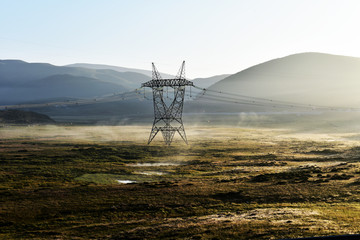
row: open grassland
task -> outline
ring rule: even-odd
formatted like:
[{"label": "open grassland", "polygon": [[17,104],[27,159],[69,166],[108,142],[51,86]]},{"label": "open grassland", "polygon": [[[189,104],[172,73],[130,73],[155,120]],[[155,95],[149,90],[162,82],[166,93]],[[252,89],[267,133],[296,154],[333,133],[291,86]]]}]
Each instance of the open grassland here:
[{"label": "open grassland", "polygon": [[178,137],[171,147],[163,146],[160,134],[150,146],[146,144],[150,126],[119,127],[101,126],[78,127],[44,126],[0,128],[0,239],[7,239],[187,239],[271,239],[360,233],[360,143],[356,134],[305,134],[293,133],[287,130],[249,129],[222,127],[191,127],[187,129],[189,145],[185,145]]}]

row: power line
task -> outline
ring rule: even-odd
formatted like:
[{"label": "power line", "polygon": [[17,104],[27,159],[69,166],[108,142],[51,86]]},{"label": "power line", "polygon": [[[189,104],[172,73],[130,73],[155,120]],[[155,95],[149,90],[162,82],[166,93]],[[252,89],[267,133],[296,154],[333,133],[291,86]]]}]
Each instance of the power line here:
[{"label": "power line", "polygon": [[228,101],[233,101],[233,103],[249,104],[258,104],[264,106],[284,107],[293,108],[301,108],[315,110],[338,111],[350,111],[348,110],[356,111],[360,111],[360,108],[348,107],[340,107],[328,106],[309,104],[298,103],[292,102],[275,100],[267,98],[263,98],[250,96],[234,93],[228,92],[197,87],[198,86],[193,87],[203,92],[198,95],[198,99],[209,97],[214,98],[211,100],[225,101],[230,102]]},{"label": "power line", "polygon": [[[259,106],[286,109],[304,109],[311,110],[334,111],[360,111],[360,108],[350,107],[343,107],[327,106],[311,104],[307,104],[285,101],[271,99],[251,96],[230,92],[203,88],[193,85],[192,87],[202,91],[196,95],[190,91],[190,94],[185,95],[194,101],[203,100],[207,101],[227,103],[254,106]],[[120,93],[115,93],[111,95],[107,95],[100,97],[88,99],[82,99],[58,101],[42,103],[30,103],[7,105],[0,106],[0,109],[16,109],[49,107],[74,106],[92,104],[104,103],[131,100],[140,100],[144,99],[150,101],[146,94],[145,88],[141,87],[131,91]]]},{"label": "power line", "polygon": [[48,107],[67,106],[72,106],[83,105],[101,103],[114,102],[124,100],[129,100],[140,99],[144,98],[144,97],[140,95],[139,90],[140,92],[140,89],[136,89],[131,91],[122,93],[115,93],[112,95],[108,95],[96,98],[86,99],[67,100],[63,101],[58,101],[42,103],[26,103],[22,104],[4,105],[0,106],[0,109],[13,109],[34,108]]}]

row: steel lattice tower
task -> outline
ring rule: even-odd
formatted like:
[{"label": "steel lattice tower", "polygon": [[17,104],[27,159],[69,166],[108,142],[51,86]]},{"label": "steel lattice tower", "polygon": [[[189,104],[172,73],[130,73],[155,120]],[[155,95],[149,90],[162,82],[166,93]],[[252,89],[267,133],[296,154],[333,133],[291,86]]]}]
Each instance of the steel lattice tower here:
[{"label": "steel lattice tower", "polygon": [[[185,61],[183,61],[178,73],[174,79],[163,79],[152,62],[152,80],[142,84],[142,87],[148,87],[152,88],[153,96],[154,116],[154,120],[148,143],[149,145],[160,130],[162,134],[166,145],[170,145],[174,136],[175,132],[178,132],[187,145],[187,140],[182,120],[182,116],[184,100],[185,90],[185,86],[193,86],[193,83],[185,79]],[[168,96],[169,87],[174,94],[170,98],[170,102],[164,100],[164,89],[166,87]]]}]

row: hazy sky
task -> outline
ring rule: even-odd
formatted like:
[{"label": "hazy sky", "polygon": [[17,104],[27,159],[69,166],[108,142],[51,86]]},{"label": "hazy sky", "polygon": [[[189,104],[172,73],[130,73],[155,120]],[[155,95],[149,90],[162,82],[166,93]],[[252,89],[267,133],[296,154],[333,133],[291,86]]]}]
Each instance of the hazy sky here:
[{"label": "hazy sky", "polygon": [[186,73],[188,78],[203,77],[226,73],[234,73],[256,64],[275,58],[301,52],[321,52],[360,57],[360,0],[348,0],[0,0],[0,59],[20,59],[31,62],[47,62],[57,65],[63,65],[80,62],[105,64],[146,69],[151,69],[151,62],[155,63],[159,71],[175,74],[180,66],[182,60],[186,60]]}]

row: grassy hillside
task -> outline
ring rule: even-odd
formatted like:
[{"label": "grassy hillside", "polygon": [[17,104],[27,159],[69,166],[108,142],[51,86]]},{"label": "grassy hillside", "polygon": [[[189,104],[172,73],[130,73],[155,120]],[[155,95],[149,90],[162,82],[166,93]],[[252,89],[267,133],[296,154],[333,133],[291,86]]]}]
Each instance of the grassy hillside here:
[{"label": "grassy hillside", "polygon": [[30,111],[10,110],[2,110],[4,111],[0,111],[0,124],[52,124],[56,122],[48,116],[46,115]]}]

